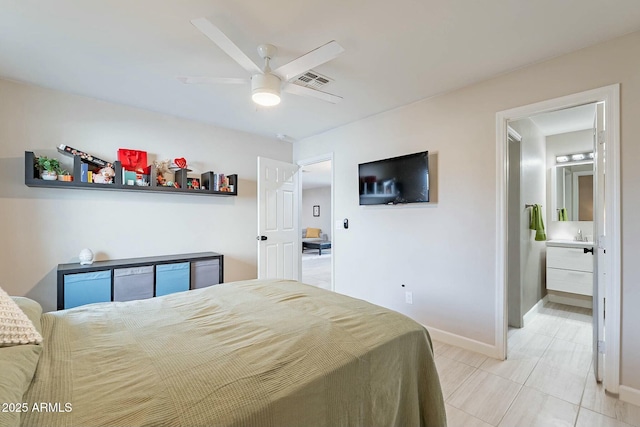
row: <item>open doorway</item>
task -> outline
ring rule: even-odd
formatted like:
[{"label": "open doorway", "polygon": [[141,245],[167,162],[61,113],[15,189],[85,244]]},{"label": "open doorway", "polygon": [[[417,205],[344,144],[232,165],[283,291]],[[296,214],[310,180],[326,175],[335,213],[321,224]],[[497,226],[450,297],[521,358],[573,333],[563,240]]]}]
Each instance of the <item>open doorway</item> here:
[{"label": "open doorway", "polygon": [[[509,296],[508,300],[509,326],[520,328],[526,326],[528,317],[535,315],[542,302],[552,302],[573,307],[592,308],[593,252],[579,253],[582,248],[593,249],[594,221],[593,176],[597,166],[594,162],[594,129],[597,104],[591,103],[509,121],[509,143],[508,208]],[[550,256],[550,247],[565,247],[585,264],[565,269]],[[538,233],[530,227],[535,204],[540,208],[542,230]]]},{"label": "open doorway", "polygon": [[[528,261],[532,263],[527,278],[538,275],[534,297],[555,293],[556,303],[576,308],[559,311],[557,306],[545,307],[542,299],[528,310],[523,308],[516,318],[526,325],[526,313],[541,311],[591,323],[594,335],[589,346],[587,356],[593,356],[593,368],[597,379],[604,372],[603,380],[606,391],[617,394],[619,385],[620,252],[619,111],[619,85],[606,87],[501,112],[497,116],[498,215],[497,222],[498,239],[497,244],[498,265],[497,270],[498,322],[504,325],[496,337],[497,348],[502,348],[502,357],[507,358],[508,334],[514,334],[508,327],[513,294],[509,274],[512,268],[526,269]],[[547,150],[546,136],[537,135],[537,160],[525,159],[521,152],[526,148],[523,134],[536,127],[535,120],[542,121],[542,115],[557,112],[573,113],[576,106],[591,110],[590,122],[596,117],[596,124],[590,128],[582,129],[589,138],[591,150],[565,145],[566,152],[552,153],[552,149]],[[557,166],[566,159],[575,160],[575,165],[592,170],[595,182],[592,201],[593,215],[590,221],[576,212],[573,219],[575,204],[568,203],[576,198],[564,195],[566,204],[561,206],[561,191],[553,191],[552,185],[563,185],[566,191],[573,177],[584,176],[585,170],[569,170]],[[548,257],[549,253],[570,251],[563,247],[554,247],[547,242],[547,238],[563,241],[574,251],[592,264],[592,272],[580,264],[564,266],[571,273],[562,276],[562,271],[549,272],[547,267],[561,267]],[[535,241],[530,231],[513,235],[514,224],[530,226],[531,210],[536,204],[548,228],[544,231],[550,235]],[[549,291],[560,281],[564,281],[563,285],[577,285],[571,281],[578,275],[592,276],[591,295],[579,295],[589,293],[589,283],[582,284],[582,289],[567,289],[557,292]],[[519,258],[520,266],[514,263],[509,251],[515,246],[529,250],[538,245],[528,259]],[[537,181],[537,189],[512,194],[514,167],[522,187]],[[553,331],[561,323],[549,319],[544,326],[540,321],[541,332],[558,336],[559,330]],[[512,126],[521,139],[509,137],[508,126]],[[591,153],[594,159],[589,166],[584,166]],[[525,177],[535,167],[533,180]],[[605,307],[607,315],[607,324],[603,325]],[[524,299],[532,295],[519,294]],[[592,316],[587,312],[592,304]],[[565,256],[561,261],[571,263]]]},{"label": "open doorway", "polygon": [[[591,367],[593,331],[592,310],[595,258],[593,254],[594,207],[593,184],[587,191],[585,183],[573,184],[578,178],[594,176],[594,142],[596,102],[584,105],[535,115],[509,121],[508,163],[508,306],[507,365],[514,365],[518,367],[516,380],[549,394],[576,404],[580,402],[584,377]],[[571,357],[572,366],[549,378],[547,374],[560,366],[567,367]],[[535,229],[531,229],[533,219],[539,215],[541,219]],[[559,386],[568,383],[577,384],[558,392]]]},{"label": "open doorway", "polygon": [[332,157],[324,157],[300,162],[301,169],[300,178],[300,204],[301,254],[301,282],[329,290],[333,290],[333,256],[335,243],[333,237],[333,188]]}]

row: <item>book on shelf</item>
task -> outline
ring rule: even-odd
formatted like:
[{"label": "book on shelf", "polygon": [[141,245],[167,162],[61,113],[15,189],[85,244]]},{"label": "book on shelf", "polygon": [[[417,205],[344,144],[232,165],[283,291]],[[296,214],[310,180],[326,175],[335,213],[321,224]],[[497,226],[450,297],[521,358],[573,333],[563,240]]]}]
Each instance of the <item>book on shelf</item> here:
[{"label": "book on shelf", "polygon": [[88,164],[86,163],[82,163],[81,166],[81,174],[80,181],[83,182],[89,182],[88,179],[88,171],[89,173]]},{"label": "book on shelf", "polygon": [[71,156],[78,156],[85,162],[89,163],[93,165],[101,168],[106,167],[114,167],[113,163],[103,160],[83,151],[74,148],[64,144],[60,144],[57,148],[59,152]]}]

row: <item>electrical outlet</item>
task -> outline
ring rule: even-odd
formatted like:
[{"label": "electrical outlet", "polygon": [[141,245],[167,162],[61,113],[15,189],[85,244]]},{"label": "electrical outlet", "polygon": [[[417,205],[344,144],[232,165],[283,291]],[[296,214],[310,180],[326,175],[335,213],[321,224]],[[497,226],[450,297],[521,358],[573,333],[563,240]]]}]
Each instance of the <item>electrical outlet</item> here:
[{"label": "electrical outlet", "polygon": [[408,304],[412,304],[412,292],[410,291],[406,291],[405,294],[405,302]]}]

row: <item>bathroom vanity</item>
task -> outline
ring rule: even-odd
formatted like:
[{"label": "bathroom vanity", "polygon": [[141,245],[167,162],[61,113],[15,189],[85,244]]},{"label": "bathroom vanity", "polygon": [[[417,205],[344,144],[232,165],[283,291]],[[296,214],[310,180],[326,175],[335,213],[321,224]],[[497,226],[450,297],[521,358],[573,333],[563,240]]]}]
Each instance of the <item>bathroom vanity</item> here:
[{"label": "bathroom vanity", "polygon": [[547,290],[564,292],[566,293],[584,296],[593,296],[593,267],[594,263],[593,250],[593,242],[562,240],[550,240],[546,242],[547,249],[546,284]]}]

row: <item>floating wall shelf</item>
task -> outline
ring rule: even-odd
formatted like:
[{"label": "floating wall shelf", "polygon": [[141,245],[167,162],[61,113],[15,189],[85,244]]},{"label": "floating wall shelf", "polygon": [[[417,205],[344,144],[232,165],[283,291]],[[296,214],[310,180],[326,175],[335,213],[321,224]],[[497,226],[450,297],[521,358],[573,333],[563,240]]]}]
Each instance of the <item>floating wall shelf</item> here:
[{"label": "floating wall shelf", "polygon": [[[233,186],[234,192],[229,192],[215,191],[209,188],[205,190],[199,189],[179,188],[160,186],[156,186],[156,171],[154,165],[151,166],[150,186],[136,186],[123,184],[122,179],[122,167],[119,161],[114,162],[115,177],[113,183],[107,184],[80,182],[81,167],[82,161],[78,155],[73,157],[74,162],[73,171],[74,181],[51,181],[40,179],[35,164],[35,154],[30,151],[25,151],[25,185],[32,187],[58,188],[94,190],[119,191],[152,192],[179,194],[213,196],[237,196],[238,186],[237,174],[227,175],[229,179],[229,184]],[[201,178],[200,183],[205,181],[204,176],[209,174],[204,172]]]}]

